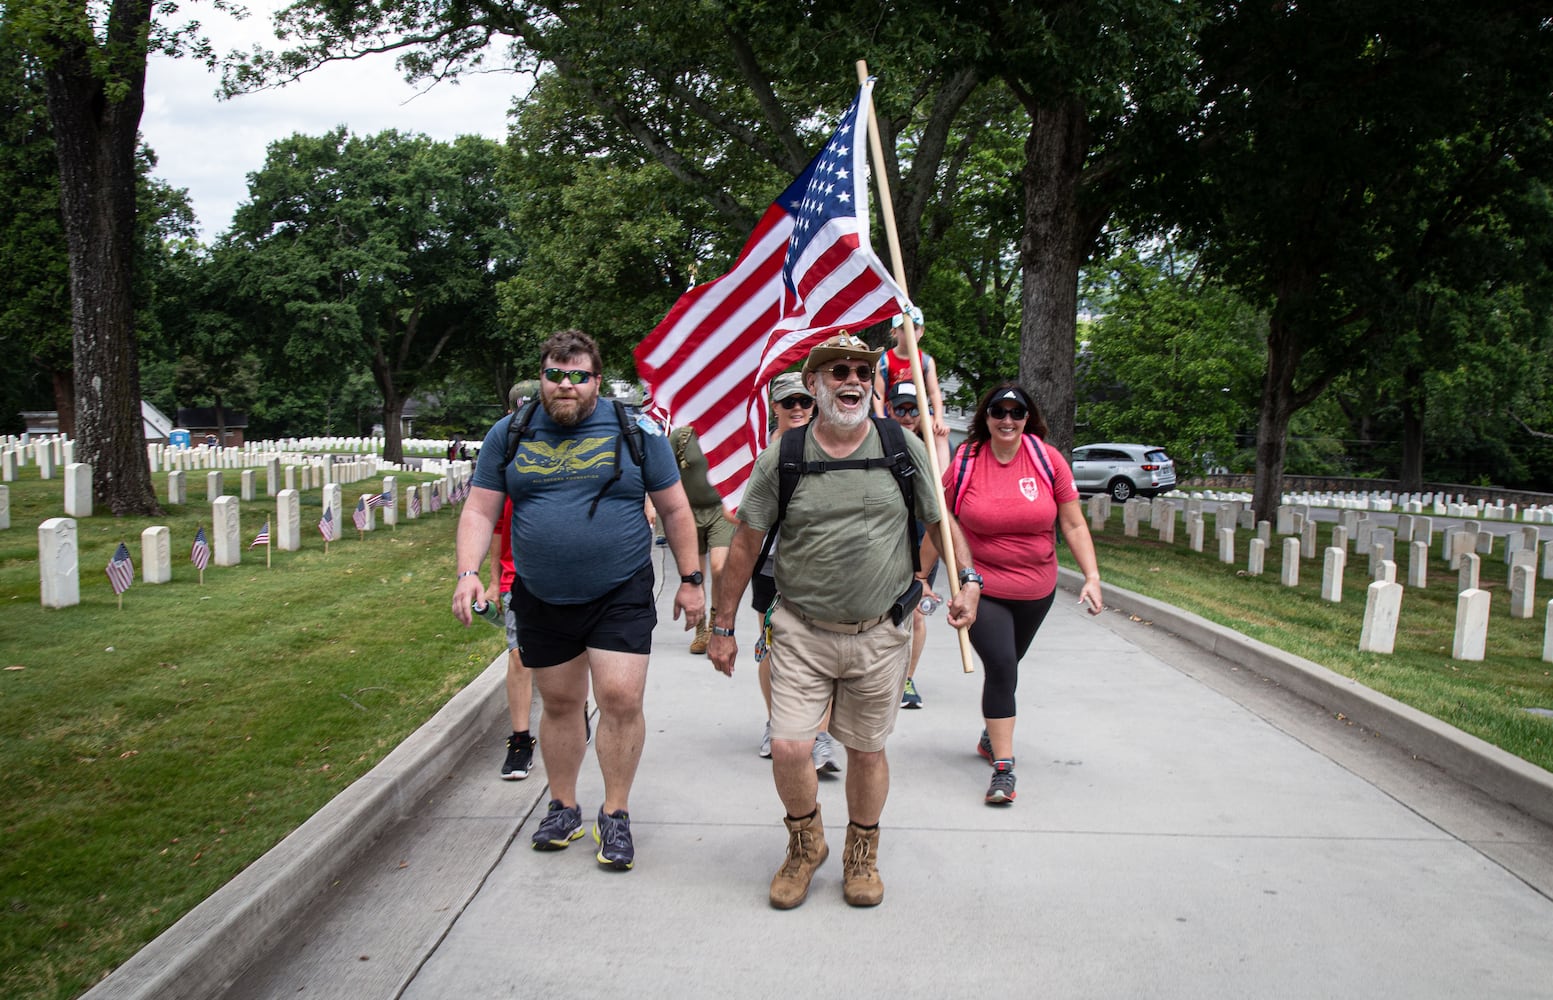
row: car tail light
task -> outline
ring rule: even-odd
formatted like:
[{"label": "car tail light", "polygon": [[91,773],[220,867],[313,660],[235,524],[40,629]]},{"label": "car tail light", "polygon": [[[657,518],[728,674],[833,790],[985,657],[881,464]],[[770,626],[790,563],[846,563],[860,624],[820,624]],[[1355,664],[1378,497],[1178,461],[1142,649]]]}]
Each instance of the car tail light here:
[{"label": "car tail light", "polygon": [[1154,471],[1160,469],[1161,465],[1145,463],[1140,465],[1140,468],[1144,471]]}]

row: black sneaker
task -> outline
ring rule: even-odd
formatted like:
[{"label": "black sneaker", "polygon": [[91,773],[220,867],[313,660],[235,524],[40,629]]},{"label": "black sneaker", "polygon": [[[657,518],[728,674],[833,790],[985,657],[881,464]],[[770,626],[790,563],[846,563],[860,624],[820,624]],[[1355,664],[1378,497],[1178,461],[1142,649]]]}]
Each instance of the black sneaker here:
[{"label": "black sneaker", "polygon": [[618,871],[630,870],[634,864],[634,847],[629,825],[629,814],[623,809],[610,814],[605,814],[601,806],[592,834],[599,847],[596,857],[600,865]]},{"label": "black sneaker", "polygon": [[994,760],[992,747],[987,731],[983,729],[976,749],[978,754],[990,763]]},{"label": "black sneaker", "polygon": [[531,735],[515,733],[508,737],[506,757],[501,770],[501,778],[505,780],[521,780],[526,778],[532,770],[535,742]]},{"label": "black sneaker", "polygon": [[579,806],[566,807],[558,800],[551,799],[547,813],[541,821],[532,836],[532,849],[546,851],[561,850],[583,835],[584,827]]},{"label": "black sneaker", "polygon": [[1002,805],[1011,804],[1016,797],[1015,786],[1016,781],[1012,760],[999,760],[994,762],[992,779],[985,797],[986,805]]}]

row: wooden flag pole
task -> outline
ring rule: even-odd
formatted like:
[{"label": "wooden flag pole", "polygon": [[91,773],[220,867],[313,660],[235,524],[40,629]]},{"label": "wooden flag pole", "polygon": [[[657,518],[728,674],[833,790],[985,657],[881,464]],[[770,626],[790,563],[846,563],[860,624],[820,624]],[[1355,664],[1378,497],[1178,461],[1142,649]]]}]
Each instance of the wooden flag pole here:
[{"label": "wooden flag pole", "polygon": [[[951,597],[957,597],[959,592],[958,571],[952,543],[949,512],[942,488],[942,470],[938,463],[936,445],[933,440],[935,420],[943,420],[944,414],[930,415],[915,322],[908,311],[902,315],[905,342],[910,345],[909,360],[920,412],[919,432],[923,437],[934,485],[939,497],[939,552],[946,566]],[[909,295],[904,268],[871,89],[867,94],[867,105],[870,149],[880,201],[880,211],[886,233],[896,284]],[[974,664],[967,629],[957,629],[964,673],[974,673]],[[858,60],[856,66],[860,87],[868,81],[867,61]]]},{"label": "wooden flag pole", "polygon": [[266,538],[266,568],[270,570],[271,566],[272,540],[275,532],[278,528],[278,507],[274,512],[276,516],[268,521],[270,528]]}]

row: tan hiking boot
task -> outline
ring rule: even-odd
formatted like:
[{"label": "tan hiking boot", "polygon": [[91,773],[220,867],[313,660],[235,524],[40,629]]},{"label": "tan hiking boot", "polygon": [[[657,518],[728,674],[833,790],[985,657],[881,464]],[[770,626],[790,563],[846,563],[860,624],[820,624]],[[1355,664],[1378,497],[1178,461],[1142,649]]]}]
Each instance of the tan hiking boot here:
[{"label": "tan hiking boot", "polygon": [[715,610],[710,610],[706,616],[697,624],[694,637],[689,647],[689,653],[702,655],[706,653],[710,637],[709,624],[715,614]]},{"label": "tan hiking boot", "polygon": [[843,856],[843,894],[845,902],[853,906],[874,906],[882,902],[884,889],[876,867],[879,835],[878,827],[868,831],[850,822],[847,827]]},{"label": "tan hiking boot", "polygon": [[813,875],[828,856],[828,847],[825,841],[821,815],[817,804],[814,814],[807,819],[795,820],[783,817],[789,833],[789,843],[785,860],[772,879],[769,898],[772,908],[789,909],[800,905],[806,898]]}]

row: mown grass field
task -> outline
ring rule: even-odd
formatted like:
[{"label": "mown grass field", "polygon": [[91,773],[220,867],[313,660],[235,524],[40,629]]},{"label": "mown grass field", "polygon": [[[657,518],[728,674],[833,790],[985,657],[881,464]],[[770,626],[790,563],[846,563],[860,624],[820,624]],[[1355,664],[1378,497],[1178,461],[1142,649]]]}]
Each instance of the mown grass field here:
[{"label": "mown grass field", "polygon": [[[1553,581],[1538,580],[1537,612],[1532,619],[1512,619],[1502,537],[1491,555],[1481,556],[1480,587],[1492,594],[1485,660],[1470,662],[1452,660],[1458,576],[1440,557],[1438,518],[1425,587],[1404,589],[1394,654],[1359,652],[1368,583],[1369,558],[1348,553],[1341,601],[1335,604],[1320,597],[1324,550],[1330,543],[1333,524],[1318,524],[1317,559],[1302,561],[1298,587],[1281,585],[1282,547],[1276,538],[1268,550],[1263,575],[1252,577],[1245,572],[1250,532],[1238,532],[1235,565],[1220,563],[1209,517],[1203,553],[1191,551],[1184,527],[1178,521],[1175,543],[1161,543],[1144,518],[1137,538],[1125,538],[1121,511],[1115,507],[1105,529],[1095,534],[1103,581],[1178,606],[1274,646],[1305,657],[1475,735],[1548,770],[1553,770],[1553,719],[1525,711],[1529,708],[1553,708],[1553,664],[1541,660],[1548,600],[1553,594]],[[1406,584],[1408,563],[1405,544],[1398,543],[1397,581]],[[1064,549],[1064,563],[1074,565]]]},{"label": "mown grass field", "polygon": [[[318,489],[302,493],[302,549],[275,553],[267,570],[263,547],[245,550],[240,567],[207,567],[202,586],[188,555],[197,525],[211,526],[202,473],[189,473],[191,502],[151,518],[99,516],[78,520],[81,605],[56,611],[40,607],[36,527],[47,517],[63,516],[63,479],[42,482],[30,466],[10,486],[11,527],[0,535],[0,766],[8,776],[0,813],[0,882],[5,896],[0,938],[0,997],[76,997],[290,832],[425,721],[504,649],[500,632],[480,623],[466,630],[450,614],[455,510],[406,522],[402,487],[431,477],[400,473],[400,524],[358,537],[348,517],[358,495],[380,488],[379,476],[345,486],[345,531],[326,553],[315,525],[322,513]],[[170,527],[174,578],[161,586],[141,583],[140,532],[156,523]],[[104,570],[118,542],[126,542],[136,564],[136,580],[119,606]],[[271,500],[243,504],[241,527],[245,546],[275,509]],[[159,498],[165,499],[164,475],[156,477]]]}]

